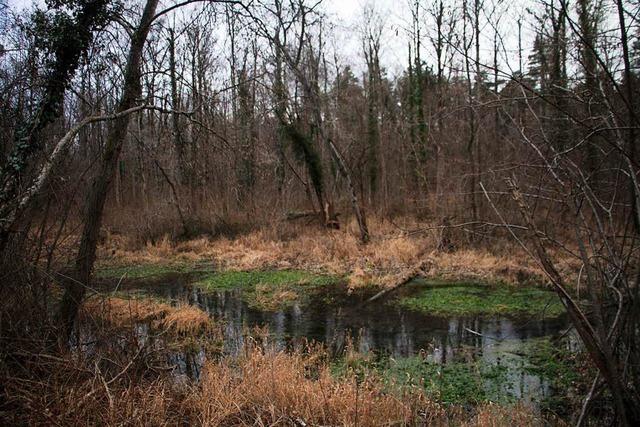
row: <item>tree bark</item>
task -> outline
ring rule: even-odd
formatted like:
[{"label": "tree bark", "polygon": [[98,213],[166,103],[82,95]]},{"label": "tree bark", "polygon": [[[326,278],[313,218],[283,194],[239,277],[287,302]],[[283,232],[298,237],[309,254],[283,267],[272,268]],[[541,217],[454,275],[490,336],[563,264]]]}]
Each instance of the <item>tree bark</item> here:
[{"label": "tree bark", "polygon": [[[59,311],[59,318],[62,328],[60,337],[62,346],[67,345],[73,329],[78,310],[90,283],[92,271],[96,256],[96,250],[99,232],[101,227],[104,206],[110,185],[114,175],[127,131],[131,115],[125,115],[115,120],[107,138],[106,144],[96,177],[94,179],[86,201],[84,215],[84,226],[76,258],[74,271],[66,285]],[[140,23],[132,35],[129,53],[124,75],[124,89],[116,112],[123,112],[133,107],[141,94],[141,62],[143,50],[155,13],[159,0],[147,0]]]},{"label": "tree bark", "polygon": [[366,243],[369,241],[370,237],[364,213],[361,209],[353,183],[345,162],[333,142],[329,138],[327,142],[331,150],[332,155],[340,171],[347,183],[351,198],[351,202],[357,221],[359,229],[361,242]]}]

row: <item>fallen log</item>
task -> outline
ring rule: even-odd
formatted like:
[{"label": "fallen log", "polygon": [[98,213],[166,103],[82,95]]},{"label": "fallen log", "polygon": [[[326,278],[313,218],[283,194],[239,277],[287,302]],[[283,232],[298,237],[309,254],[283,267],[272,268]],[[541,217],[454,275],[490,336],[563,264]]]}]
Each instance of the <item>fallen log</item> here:
[{"label": "fallen log", "polygon": [[290,221],[299,219],[303,218],[316,217],[319,219],[321,218],[320,213],[315,211],[305,211],[301,212],[288,212],[285,217],[286,220]]},{"label": "fallen log", "polygon": [[[308,219],[320,221],[322,223],[323,219],[322,212],[313,211],[313,210],[311,211],[303,211],[299,212],[293,211],[286,214],[284,219],[287,221],[293,221],[306,218]],[[325,207],[324,217],[326,220],[324,224],[326,228],[335,229],[340,229],[340,224],[338,218],[340,214],[339,212],[334,212],[333,208],[331,204],[327,203]]]},{"label": "fallen log", "polygon": [[367,302],[372,302],[410,282],[418,276],[421,275],[426,275],[432,268],[434,264],[433,260],[430,258],[424,258],[416,264],[416,265],[401,276],[390,286],[386,287],[382,290],[367,300]]}]

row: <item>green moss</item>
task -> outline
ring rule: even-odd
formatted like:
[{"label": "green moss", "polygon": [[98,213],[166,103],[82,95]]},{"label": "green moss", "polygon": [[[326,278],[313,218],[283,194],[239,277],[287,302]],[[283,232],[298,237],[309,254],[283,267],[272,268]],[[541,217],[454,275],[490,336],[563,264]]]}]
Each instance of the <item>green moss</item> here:
[{"label": "green moss", "polygon": [[206,290],[217,290],[242,289],[242,298],[252,307],[265,311],[274,311],[281,310],[290,306],[297,302],[302,302],[309,296],[310,292],[322,287],[340,283],[344,280],[338,276],[320,275],[298,270],[273,270],[269,271],[228,271],[209,274],[194,284]]},{"label": "green moss", "polygon": [[[585,359],[586,355],[580,351],[572,351],[565,341],[558,342],[546,337],[522,341],[518,340],[497,341],[493,347],[497,360],[458,358],[442,364],[421,356],[394,358],[372,354],[351,354],[332,363],[332,374],[338,377],[354,377],[361,380],[372,375],[383,380],[389,392],[401,395],[405,388],[420,388],[432,400],[447,404],[475,405],[486,402],[496,402],[502,404],[510,404],[527,397],[538,403],[541,409],[567,415],[580,404],[580,397],[587,392],[593,373]],[[525,375],[536,377],[550,389],[548,395],[542,396],[535,381],[529,384],[534,388],[526,389]],[[578,396],[574,402],[571,396]]]},{"label": "green moss", "polygon": [[130,279],[143,279],[162,276],[163,275],[175,273],[186,273],[190,272],[194,269],[188,265],[180,264],[140,264],[136,265],[123,265],[99,267],[95,273],[96,277],[104,279],[119,279],[123,277]]},{"label": "green moss", "polygon": [[569,352],[565,346],[554,343],[549,338],[540,338],[542,339],[531,340],[525,350],[528,356],[527,358],[530,364],[526,369],[531,373],[550,379],[560,387],[564,388],[568,387],[578,379],[579,374],[574,365],[576,353]]},{"label": "green moss", "polygon": [[[549,386],[559,393],[553,393],[541,402],[542,407],[555,413],[567,415],[581,404],[581,398],[587,391],[595,372],[588,360],[587,354],[581,350],[575,351],[564,341],[557,342],[547,338],[540,338],[527,341],[522,350],[525,354],[526,363],[522,369],[527,373],[538,376],[548,382]],[[573,402],[570,397],[574,397]]]},{"label": "green moss", "polygon": [[554,293],[538,288],[493,287],[473,285],[457,285],[453,286],[444,286],[430,287],[421,291],[417,295],[403,298],[399,302],[402,306],[428,314],[437,315],[457,315],[461,316],[486,315],[520,315],[525,314],[555,317],[563,313],[564,309]]},{"label": "green moss", "polygon": [[341,279],[335,276],[320,275],[298,270],[272,270],[268,271],[227,271],[209,274],[197,282],[196,285],[204,288],[213,290],[218,289],[229,289],[249,287],[260,285],[272,286],[273,287],[299,285],[324,286],[339,283]]},{"label": "green moss", "polygon": [[479,403],[489,401],[505,403],[513,401],[514,397],[505,392],[502,387],[507,381],[507,368],[503,366],[486,364],[479,362],[468,363],[462,362],[457,362],[442,364],[426,361],[418,357],[394,360],[390,365],[386,376],[402,385],[422,387],[429,396],[441,402],[450,404]]}]

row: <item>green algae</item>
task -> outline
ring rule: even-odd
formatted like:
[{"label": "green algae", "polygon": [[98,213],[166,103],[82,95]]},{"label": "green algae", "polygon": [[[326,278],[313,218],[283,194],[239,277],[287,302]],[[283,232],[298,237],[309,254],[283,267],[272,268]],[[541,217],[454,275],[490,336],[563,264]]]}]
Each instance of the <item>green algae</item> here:
[{"label": "green algae", "polygon": [[543,317],[556,317],[564,313],[564,308],[554,293],[543,289],[530,287],[525,288],[505,286],[483,286],[475,284],[457,284],[450,286],[430,286],[421,290],[414,295],[402,298],[398,302],[401,306],[428,314],[440,316],[513,315],[539,315]]}]

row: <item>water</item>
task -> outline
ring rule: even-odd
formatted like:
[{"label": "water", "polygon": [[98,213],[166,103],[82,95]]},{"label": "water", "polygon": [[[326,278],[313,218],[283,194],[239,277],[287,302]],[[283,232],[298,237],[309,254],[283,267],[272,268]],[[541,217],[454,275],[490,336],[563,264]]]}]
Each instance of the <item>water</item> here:
[{"label": "water", "polygon": [[161,297],[196,305],[217,319],[225,321],[225,349],[231,353],[240,347],[247,328],[266,327],[274,344],[282,348],[311,340],[323,343],[336,353],[341,353],[349,337],[359,352],[381,352],[393,357],[408,357],[427,352],[433,360],[444,363],[455,358],[461,352],[473,349],[489,354],[496,345],[508,341],[520,341],[559,334],[568,325],[566,318],[542,319],[535,317],[497,317],[431,316],[404,308],[392,303],[393,299],[417,291],[421,285],[409,285],[389,298],[368,303],[366,299],[372,295],[367,292],[349,294],[344,287],[326,289],[307,295],[304,303],[296,303],[283,309],[274,311],[261,310],[251,306],[242,298],[242,289],[206,292],[177,280],[170,283],[145,288],[146,291]]},{"label": "water", "polygon": [[[250,305],[243,297],[243,289],[208,291],[189,285],[185,278],[176,278],[166,283],[145,287],[144,291],[161,297],[196,305],[224,324],[224,353],[234,355],[243,347],[248,331],[256,327],[267,329],[271,345],[282,349],[302,346],[311,341],[320,342],[335,355],[342,355],[347,345],[360,352],[398,359],[420,356],[427,363],[475,363],[479,366],[498,366],[504,368],[504,374],[496,380],[499,394],[532,403],[553,394],[548,381],[524,368],[528,362],[521,349],[527,341],[537,338],[558,336],[568,328],[566,317],[548,319],[533,317],[498,317],[432,316],[409,310],[393,303],[397,298],[418,292],[422,285],[418,283],[410,284],[386,298],[368,304],[369,292],[348,293],[345,287],[329,287],[305,295],[302,301],[276,311],[261,310]],[[178,356],[174,362],[180,367],[189,363]],[[204,355],[198,354],[195,359],[201,360]],[[495,383],[486,386],[496,388]]]}]

